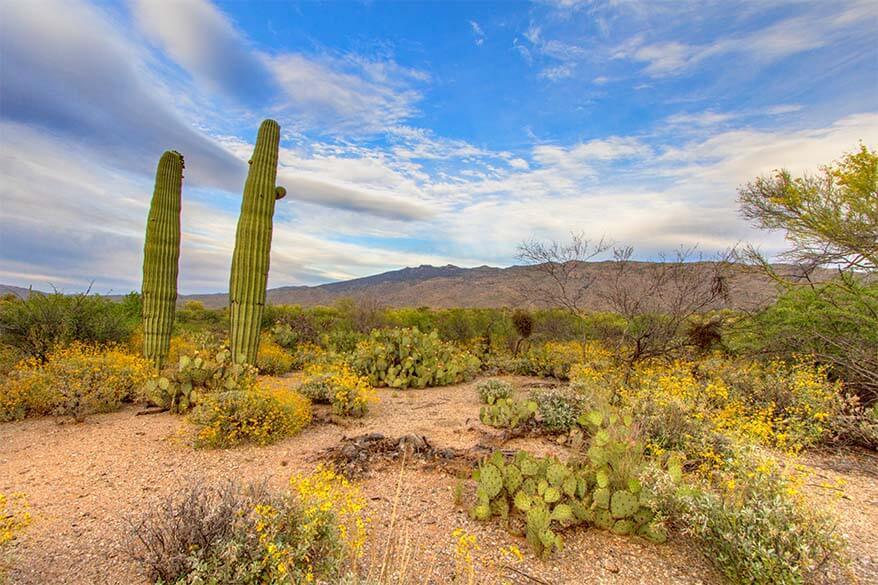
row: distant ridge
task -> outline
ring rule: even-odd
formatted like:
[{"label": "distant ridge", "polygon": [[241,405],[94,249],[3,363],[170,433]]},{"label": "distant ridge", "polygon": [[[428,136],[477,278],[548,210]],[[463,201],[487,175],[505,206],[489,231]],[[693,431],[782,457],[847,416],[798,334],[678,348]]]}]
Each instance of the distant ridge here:
[{"label": "distant ridge", "polygon": [[[543,276],[534,266],[513,266],[506,268],[484,266],[464,268],[448,264],[444,266],[424,265],[404,268],[366,277],[315,286],[292,286],[270,289],[267,294],[268,304],[298,304],[306,307],[332,304],[343,298],[371,299],[390,307],[413,307],[451,308],[455,307],[492,308],[530,305],[524,292]],[[729,281],[729,298],[732,308],[751,309],[770,303],[777,295],[776,283],[761,273],[738,267],[732,269]],[[582,274],[596,282],[607,277],[615,264],[611,261],[583,263]],[[227,293],[182,296],[180,301],[199,300],[209,307],[223,307],[227,302]],[[651,263],[635,262],[630,274],[630,287],[647,286],[643,273]],[[586,308],[592,310],[608,309],[598,295],[589,291],[585,299]],[[798,271],[794,266],[778,264],[774,268],[782,275],[793,275]],[[708,272],[711,268],[710,262],[694,262],[688,265],[691,270]],[[822,269],[814,276],[818,280],[830,277],[834,272]]]},{"label": "distant ridge", "polygon": [[[333,304],[343,298],[374,300],[389,307],[474,308],[489,308],[531,306],[524,292],[542,279],[542,274],[535,266],[513,266],[505,268],[486,266],[464,268],[448,264],[444,266],[425,265],[409,267],[360,278],[314,286],[289,286],[270,289],[267,293],[268,304],[297,304],[307,307]],[[734,308],[753,309],[771,302],[777,295],[776,283],[762,273],[733,266],[729,280],[729,303]],[[583,263],[581,274],[597,283],[607,277],[615,264],[611,261]],[[225,307],[229,299],[227,293],[180,295],[178,302],[183,303],[190,300],[202,301],[209,308]],[[649,286],[644,274],[651,262],[634,262],[626,284],[635,288]],[[585,309],[604,310],[608,308],[591,288],[585,295]],[[0,295],[9,292],[25,298],[29,291],[25,288],[0,284]],[[779,274],[790,276],[797,273],[795,266],[778,264],[773,266]],[[687,265],[693,271],[710,272],[711,262],[694,262]],[[830,277],[835,273],[830,270],[818,270],[812,277],[819,281]]]}]

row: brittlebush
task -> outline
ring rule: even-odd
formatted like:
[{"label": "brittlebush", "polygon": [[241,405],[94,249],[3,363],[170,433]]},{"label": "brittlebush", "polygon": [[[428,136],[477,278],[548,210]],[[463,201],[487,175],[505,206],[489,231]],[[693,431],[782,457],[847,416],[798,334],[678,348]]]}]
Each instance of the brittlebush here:
[{"label": "brittlebush", "polygon": [[298,433],[311,422],[311,402],[299,392],[266,381],[262,381],[246,389],[207,394],[193,412],[191,419],[197,426],[196,447],[230,447],[246,443],[265,445]]},{"label": "brittlebush", "polygon": [[78,343],[51,351],[43,362],[33,358],[20,362],[0,385],[0,421],[17,420],[27,417],[52,414],[73,417],[79,422],[88,414],[117,410],[123,401],[137,398],[143,384],[151,373],[150,364],[141,358],[115,347],[106,348]]}]

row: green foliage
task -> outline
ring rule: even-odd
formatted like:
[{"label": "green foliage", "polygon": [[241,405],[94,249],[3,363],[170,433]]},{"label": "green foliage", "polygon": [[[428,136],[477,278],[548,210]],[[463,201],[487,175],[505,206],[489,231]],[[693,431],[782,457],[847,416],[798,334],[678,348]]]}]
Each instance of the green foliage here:
[{"label": "green foliage", "polygon": [[461,382],[472,378],[478,369],[480,361],[470,354],[440,340],[437,333],[423,333],[415,329],[374,330],[369,338],[359,343],[351,359],[351,365],[360,374],[368,377],[371,385],[398,388],[442,386]]},{"label": "green foliage", "polygon": [[229,303],[230,309],[230,348],[234,361],[255,364],[258,350],[269,267],[273,217],[276,199],[282,198],[286,192],[284,188],[276,186],[280,126],[274,120],[264,120],[260,126],[245,185],[236,235],[236,242],[232,260]]},{"label": "green foliage", "polygon": [[145,238],[142,289],[144,356],[160,369],[169,349],[174,320],[177,295],[177,284],[181,229],[180,225],[181,197],[184,163],[183,156],[177,151],[166,151],[160,159],[156,173],[155,186],[148,217]]},{"label": "green foliage", "polygon": [[767,354],[785,358],[803,354],[813,355],[821,362],[829,365],[834,376],[844,380],[849,388],[858,394],[864,402],[870,403],[878,398],[878,282],[867,282],[857,277],[842,275],[833,281],[811,287],[791,287],[773,304],[750,318],[739,320],[730,332],[730,347],[737,352],[755,354]]},{"label": "green foliage", "polygon": [[480,408],[480,422],[490,426],[499,428],[514,429],[534,419],[538,408],[537,403],[531,400],[517,400],[513,398],[489,398],[487,404]]},{"label": "green foliage", "polygon": [[875,200],[878,189],[878,153],[861,144],[858,151],[846,154],[842,159],[824,167],[818,175],[793,178],[788,171],[777,171],[773,177],[760,177],[738,191],[742,214],[761,228],[786,231],[786,238],[794,247],[784,255],[789,259],[808,265],[835,264],[862,271],[871,272],[878,270],[878,205]]},{"label": "green foliage", "polygon": [[481,402],[487,404],[492,404],[499,399],[509,398],[512,394],[513,388],[511,384],[503,380],[495,379],[481,380],[475,385]]},{"label": "green foliage", "polygon": [[809,581],[818,567],[840,560],[844,544],[837,533],[832,518],[798,495],[791,479],[777,465],[743,453],[737,460],[732,480],[726,480],[726,487],[718,491],[709,490],[704,486],[682,485],[665,481],[656,483],[655,503],[682,526],[684,532],[696,538],[705,554],[731,582],[740,583],[798,585]]},{"label": "green foliage", "polygon": [[557,388],[538,391],[533,394],[532,399],[537,402],[541,425],[548,431],[554,433],[567,433],[576,426],[577,422],[585,407],[583,398],[568,388]]},{"label": "green foliage", "polygon": [[59,293],[45,294],[32,292],[26,300],[12,298],[0,300],[0,341],[17,349],[25,357],[33,356],[43,360],[55,347],[63,347],[75,342],[94,344],[123,343],[128,340],[137,322],[130,316],[127,305],[114,303],[105,297],[86,293],[69,295]]},{"label": "green foliage", "polygon": [[232,361],[230,349],[221,348],[215,351],[209,350],[198,350],[192,355],[181,355],[176,368],[164,375],[152,379],[147,382],[145,391],[148,398],[157,405],[167,408],[176,413],[186,412],[195,406],[207,395],[221,392],[245,390],[251,387],[255,379],[256,371],[254,367]]},{"label": "green foliage", "polygon": [[527,541],[536,554],[544,557],[563,547],[562,530],[572,526],[590,524],[625,535],[636,534],[655,542],[664,542],[666,535],[661,525],[655,521],[655,515],[647,504],[639,482],[636,478],[631,478],[624,487],[617,489],[607,479],[600,468],[580,463],[562,463],[554,458],[539,458],[520,450],[510,462],[498,451],[482,462],[472,475],[477,482],[476,501],[471,513],[474,518],[484,521],[498,515],[508,527],[515,530],[522,524]]}]

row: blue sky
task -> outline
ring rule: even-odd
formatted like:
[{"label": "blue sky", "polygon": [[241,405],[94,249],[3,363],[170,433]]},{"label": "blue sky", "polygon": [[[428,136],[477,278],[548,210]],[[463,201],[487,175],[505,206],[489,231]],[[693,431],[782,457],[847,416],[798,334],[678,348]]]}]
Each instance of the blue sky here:
[{"label": "blue sky", "polygon": [[736,187],[779,166],[797,172],[812,171],[863,141],[878,147],[878,4],[872,0],[677,1],[567,0],[528,2],[211,2],[207,0],[132,0],[128,2],[89,2],[85,0],[7,0],[0,4],[0,282],[42,288],[123,292],[139,288],[143,233],[157,160],[165,149],[175,148],[186,156],[180,288],[185,293],[225,290],[244,175],[256,129],[263,117],[277,118],[283,129],[279,182],[289,190],[277,209],[269,285],[315,284],[419,264],[510,265],[518,242],[532,238],[565,239],[572,231],[634,247],[641,259],[695,244],[708,255],[741,241],[755,242],[771,255],[783,247],[782,235],[752,231],[736,214]]}]

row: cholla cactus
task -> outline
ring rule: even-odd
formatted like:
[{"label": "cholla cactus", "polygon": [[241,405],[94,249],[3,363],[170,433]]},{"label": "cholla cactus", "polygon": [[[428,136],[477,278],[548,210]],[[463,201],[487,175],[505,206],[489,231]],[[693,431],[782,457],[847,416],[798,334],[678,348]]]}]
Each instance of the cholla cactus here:
[{"label": "cholla cactus", "polygon": [[166,151],[160,159],[156,174],[155,188],[148,217],[144,249],[143,278],[142,284],[144,356],[153,362],[157,369],[161,367],[169,349],[177,296],[178,265],[180,250],[180,230],[181,196],[184,162],[182,154],[175,151]]}]

